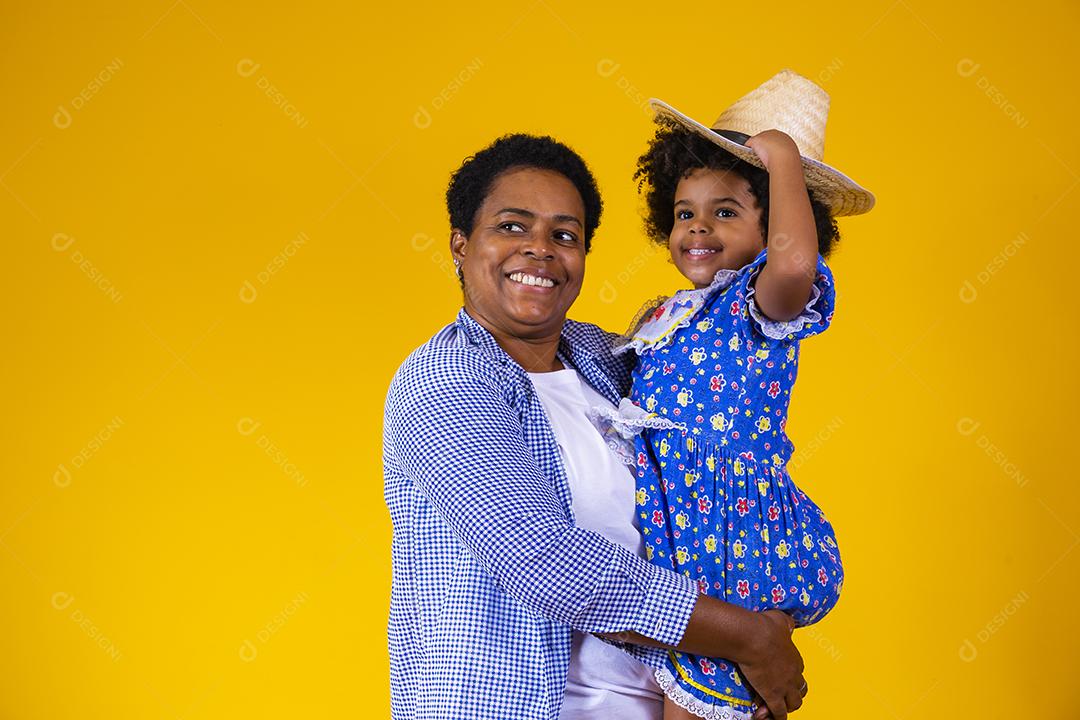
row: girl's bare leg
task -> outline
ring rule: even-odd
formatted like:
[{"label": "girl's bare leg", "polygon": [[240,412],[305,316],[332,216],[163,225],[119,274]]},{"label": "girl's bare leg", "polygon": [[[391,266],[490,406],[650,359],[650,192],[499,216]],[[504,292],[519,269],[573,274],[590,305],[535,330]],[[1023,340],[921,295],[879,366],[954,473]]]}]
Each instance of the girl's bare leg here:
[{"label": "girl's bare leg", "polygon": [[664,709],[663,716],[664,720],[700,720],[685,709],[679,706],[669,697],[665,696],[664,703]]}]

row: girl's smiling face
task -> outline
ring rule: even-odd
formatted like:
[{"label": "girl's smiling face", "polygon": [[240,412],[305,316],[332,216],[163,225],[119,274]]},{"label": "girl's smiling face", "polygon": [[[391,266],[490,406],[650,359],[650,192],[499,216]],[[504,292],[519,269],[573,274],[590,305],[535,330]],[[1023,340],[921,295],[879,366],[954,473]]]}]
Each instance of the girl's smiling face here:
[{"label": "girl's smiling face", "polygon": [[461,264],[464,281],[465,309],[496,336],[527,339],[558,335],[561,331],[567,312],[580,292],[585,271],[585,214],[583,201],[575,186],[563,175],[554,171],[526,167],[506,171],[495,180],[476,214],[472,233],[467,236],[459,229],[454,230],[451,240],[452,251]]},{"label": "girl's smiling face", "polygon": [[674,207],[675,218],[668,244],[672,259],[678,270],[698,288],[705,288],[712,282],[717,271],[723,269],[739,269],[753,260],[765,246],[765,235],[761,225],[761,211],[746,179],[732,171],[696,168],[681,179],[676,189]]}]

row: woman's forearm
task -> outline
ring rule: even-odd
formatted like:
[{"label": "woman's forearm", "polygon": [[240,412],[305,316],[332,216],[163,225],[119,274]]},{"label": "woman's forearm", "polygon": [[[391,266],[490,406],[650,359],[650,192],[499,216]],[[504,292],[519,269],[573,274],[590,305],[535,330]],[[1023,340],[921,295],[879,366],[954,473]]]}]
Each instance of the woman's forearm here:
[{"label": "woman's forearm", "polygon": [[755,639],[762,634],[763,628],[760,614],[718,599],[703,595],[698,600],[677,649],[694,654],[727,658],[739,664],[751,659]]},{"label": "woman's forearm", "polygon": [[762,619],[759,614],[732,604],[701,594],[696,603],[680,642],[672,646],[632,631],[605,634],[610,639],[639,645],[679,650],[683,652],[710,657],[722,657],[741,664],[753,655],[754,639],[762,633]]}]

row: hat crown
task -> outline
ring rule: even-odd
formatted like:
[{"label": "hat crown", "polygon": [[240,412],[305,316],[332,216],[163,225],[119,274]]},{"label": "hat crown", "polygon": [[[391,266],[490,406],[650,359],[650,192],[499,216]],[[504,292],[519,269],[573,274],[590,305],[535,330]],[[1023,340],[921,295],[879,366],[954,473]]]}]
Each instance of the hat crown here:
[{"label": "hat crown", "polygon": [[714,131],[731,130],[752,136],[769,129],[778,129],[791,137],[804,157],[822,162],[824,154],[825,127],[830,103],[829,95],[814,82],[790,70],[783,70],[738,100],[725,110],[711,127]]}]

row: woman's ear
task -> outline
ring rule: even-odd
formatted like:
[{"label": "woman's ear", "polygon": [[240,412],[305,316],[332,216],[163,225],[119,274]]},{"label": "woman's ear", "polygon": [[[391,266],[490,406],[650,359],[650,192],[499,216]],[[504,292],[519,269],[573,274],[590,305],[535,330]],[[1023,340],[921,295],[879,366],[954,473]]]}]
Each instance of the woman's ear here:
[{"label": "woman's ear", "polygon": [[450,251],[455,263],[459,263],[464,259],[465,251],[468,241],[467,235],[460,228],[454,228],[451,233],[450,240]]}]

